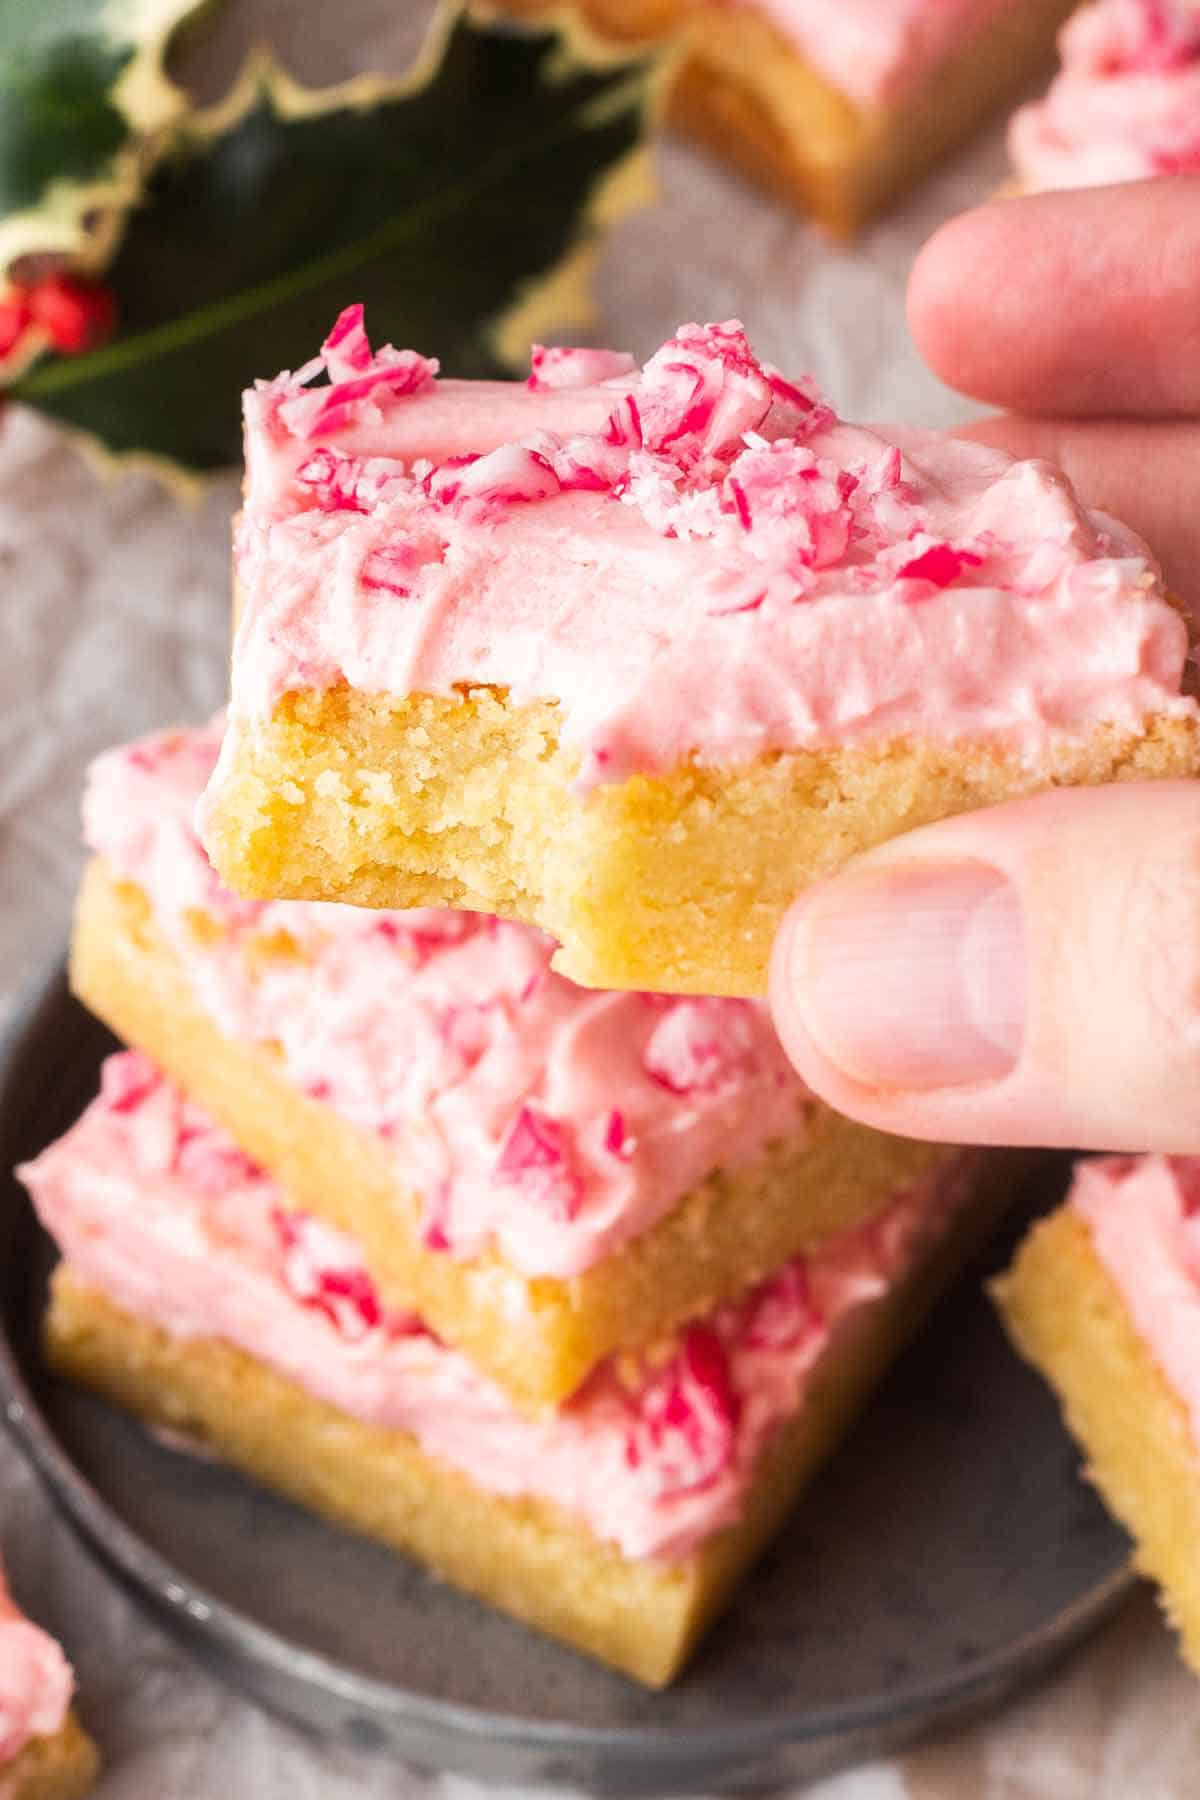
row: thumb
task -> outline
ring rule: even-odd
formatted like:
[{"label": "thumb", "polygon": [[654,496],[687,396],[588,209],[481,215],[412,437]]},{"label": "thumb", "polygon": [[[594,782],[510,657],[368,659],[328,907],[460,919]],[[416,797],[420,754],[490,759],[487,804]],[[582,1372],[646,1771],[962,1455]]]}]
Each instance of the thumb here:
[{"label": "thumb", "polygon": [[1164,781],[1054,791],[933,824],[861,856],[844,872],[807,890],[789,911],[775,945],[770,986],[776,1025],[799,1072],[834,1108],[882,1129],[952,1142],[1200,1152],[1200,782]]}]

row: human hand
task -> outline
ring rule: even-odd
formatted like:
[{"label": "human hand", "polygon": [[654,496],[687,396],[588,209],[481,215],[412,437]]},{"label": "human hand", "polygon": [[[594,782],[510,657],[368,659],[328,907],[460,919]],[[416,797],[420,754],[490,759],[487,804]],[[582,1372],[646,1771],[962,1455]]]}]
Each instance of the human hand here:
[{"label": "human hand", "polygon": [[[934,824],[861,856],[844,872],[807,890],[790,911],[776,941],[771,990],[778,1030],[802,1074],[835,1108],[881,1128],[947,1141],[1200,1151],[1200,781],[1056,791]],[[990,204],[950,223],[926,245],[910,281],[910,315],[916,340],[935,369],[956,387],[1013,412],[969,427],[967,436],[1061,463],[1087,501],[1127,521],[1155,547],[1172,589],[1200,613],[1200,178],[1173,179]]]}]

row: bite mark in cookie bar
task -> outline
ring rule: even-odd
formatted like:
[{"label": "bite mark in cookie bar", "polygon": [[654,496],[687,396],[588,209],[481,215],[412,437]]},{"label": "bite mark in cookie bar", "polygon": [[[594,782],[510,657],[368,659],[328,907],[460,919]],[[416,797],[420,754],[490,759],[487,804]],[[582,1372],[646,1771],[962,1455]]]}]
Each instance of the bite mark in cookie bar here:
[{"label": "bite mark in cookie bar", "polygon": [[217,1449],[322,1511],[416,1554],[450,1578],[654,1683],[669,1678],[719,1595],[780,1514],[895,1336],[902,1296],[968,1204],[970,1159],[894,1199],[880,1218],[787,1265],[739,1302],[695,1322],[651,1353],[613,1358],[558,1412],[531,1420],[418,1318],[386,1308],[354,1242],[301,1212],[143,1058],[126,1052],[106,1064],[102,1092],[71,1132],[21,1172],[64,1256],[47,1330],[56,1365],[163,1423],[202,1434]]},{"label": "bite mark in cookie bar", "polygon": [[1018,110],[1009,127],[1009,147],[1016,180],[1024,191],[1088,187],[1200,169],[1200,10],[1192,0],[1093,0],[1070,19],[1060,37],[1061,70],[1042,100]]},{"label": "bite mark in cookie bar", "polygon": [[74,989],[126,1040],[146,1050],[302,1203],[362,1240],[373,1275],[394,1304],[415,1307],[528,1406],[561,1400],[615,1346],[639,1345],[752,1285],[779,1262],[864,1219],[951,1153],[882,1136],[837,1117],[811,1095],[789,1065],[760,1004],[582,991],[548,968],[549,945],[536,930],[455,913],[380,914],[300,903],[238,901],[217,880],[190,826],[193,803],[215,754],[217,731],[165,734],[102,756],[89,777],[84,830],[101,859],[86,873],[71,958]]},{"label": "bite mark in cookie bar", "polygon": [[997,1300],[1015,1344],[1051,1383],[1087,1462],[1089,1474],[1108,1506],[1134,1537],[1136,1565],[1158,1585],[1165,1610],[1178,1631],[1186,1661],[1200,1674],[1200,1410],[1200,1159],[1155,1157],[1102,1159],[1080,1165],[1067,1203],[1029,1233],[1009,1273],[994,1286]]},{"label": "bite mark in cookie bar", "polygon": [[1060,473],[932,434],[870,431],[841,422],[814,388],[757,361],[738,326],[686,327],[642,369],[595,380],[595,353],[564,354],[528,388],[447,382],[391,349],[372,357],[355,308],[321,354],[330,385],[311,387],[312,367],[247,396],[247,488],[235,555],[241,604],[227,740],[201,812],[208,847],[221,874],[240,893],[389,905],[451,904],[526,918],[560,940],[560,968],[587,984],[729,994],[762,992],[772,932],[795,890],[869,844],[946,813],[1051,784],[1186,772],[1197,766],[1196,704],[1182,692],[1188,636],[1143,545],[1111,520],[1084,511]]},{"label": "bite mark in cookie bar", "polygon": [[0,1569],[0,1794],[7,1800],[79,1800],[91,1786],[97,1771],[97,1753],[70,1709],[75,1679],[59,1644],[17,1608]]},{"label": "bite mark in cookie bar", "polygon": [[458,1258],[494,1250],[528,1276],[576,1275],[653,1225],[717,1165],[737,1171],[775,1140],[803,1137],[816,1101],[789,1063],[762,1003],[583,990],[551,970],[552,942],[535,929],[483,915],[453,911],[368,912],[348,907],[243,901],[222,887],[194,834],[191,815],[220,745],[220,723],[208,730],[151,739],[100,758],[91,771],[85,803],[85,835],[113,878],[136,885],[149,901],[157,929],[186,968],[198,1002],[228,1038],[274,1045],[295,1088],[388,1141],[410,1184],[425,1196],[424,1236]]}]

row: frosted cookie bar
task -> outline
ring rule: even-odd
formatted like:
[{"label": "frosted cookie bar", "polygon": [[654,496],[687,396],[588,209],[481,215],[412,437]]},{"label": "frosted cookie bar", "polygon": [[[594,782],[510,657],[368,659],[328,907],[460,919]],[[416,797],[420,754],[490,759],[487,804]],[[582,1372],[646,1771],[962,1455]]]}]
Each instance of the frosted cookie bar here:
[{"label": "frosted cookie bar", "polygon": [[99,1769],[96,1749],[80,1725],[71,1707],[75,1684],[73,1673],[58,1643],[23,1614],[11,1595],[0,1567],[0,1793],[4,1800],[80,1800],[90,1790]]},{"label": "frosted cookie bar", "polygon": [[1080,1164],[1066,1204],[1032,1230],[995,1294],[1015,1344],[1054,1388],[1099,1493],[1134,1539],[1136,1565],[1156,1583],[1189,1665],[1200,1672],[1200,1262],[1200,1158],[1110,1157]]},{"label": "frosted cookie bar", "polygon": [[[941,156],[972,132],[990,112],[1014,98],[1050,52],[1054,34],[1070,0],[794,0],[584,0],[581,10],[593,27],[612,40],[671,44],[680,54],[679,70],[669,91],[669,115],[759,180],[764,180],[839,235],[847,235],[905,190]],[[544,0],[505,0],[507,10],[530,16],[545,10]]]},{"label": "frosted cookie bar", "polygon": [[564,1398],[613,1348],[640,1345],[751,1286],[782,1261],[865,1219],[952,1153],[886,1136],[842,1119],[814,1098],[787,1061],[761,1002],[585,991],[550,969],[551,942],[531,927],[453,911],[377,912],[312,903],[240,901],[219,882],[196,838],[191,815],[218,751],[221,724],[160,735],[103,755],[89,772],[84,832],[95,855],[80,894],[72,956],[73,988],[126,1041],[146,1051],[306,1207],[358,1239],[389,1302],[415,1308],[522,1403],[537,1408]]},{"label": "frosted cookie bar", "polygon": [[454,905],[527,919],[560,941],[559,969],[587,985],[731,995],[762,993],[773,932],[796,890],[870,844],[937,817],[1054,784],[1191,773],[1198,767],[1196,702],[1182,693],[1188,639],[1145,547],[1112,520],[1086,512],[1057,470],[942,436],[846,425],[808,382],[792,382],[756,358],[737,324],[685,327],[639,371],[603,352],[544,352],[528,386],[437,381],[433,366],[408,352],[371,353],[352,307],[311,366],[246,396],[246,499],[235,546],[240,607],[227,738],[201,813],[207,845],[227,884],[245,895],[351,901],[366,906]]},{"label": "frosted cookie bar", "polygon": [[971,1224],[969,1159],[892,1197],[884,1213],[782,1267],[734,1304],[717,1308],[644,1356],[622,1355],[601,1365],[568,1404],[535,1420],[516,1412],[502,1391],[415,1315],[386,1306],[354,1241],[301,1211],[143,1057],[125,1052],[106,1064],[101,1094],[71,1131],[21,1172],[61,1253],[46,1329],[54,1368],[157,1424],[198,1439],[241,1468],[329,1518],[408,1553],[469,1592],[654,1686],[671,1679],[741,1571],[777,1526],[935,1285],[958,1228]]},{"label": "frosted cookie bar", "polygon": [[1009,127],[1009,146],[1016,185],[1024,192],[1102,185],[1200,169],[1200,9],[1195,0],[1093,0],[1070,19],[1060,37],[1061,69],[1044,98],[1017,111]]}]

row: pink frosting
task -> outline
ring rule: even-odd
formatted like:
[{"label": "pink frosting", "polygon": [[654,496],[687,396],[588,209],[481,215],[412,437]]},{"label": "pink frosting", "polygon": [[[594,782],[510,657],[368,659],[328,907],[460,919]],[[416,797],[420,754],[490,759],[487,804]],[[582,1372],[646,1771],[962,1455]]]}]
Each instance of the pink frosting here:
[{"label": "pink frosting", "polygon": [[1200,1452],[1200,1158],[1155,1156],[1112,1157],[1083,1162],[1077,1167],[1069,1202],[1087,1222],[1095,1252],[1123,1298],[1137,1330],[1187,1412],[1194,1441]]},{"label": "pink frosting", "polygon": [[105,1064],[101,1094],[64,1138],[19,1172],[74,1273],[123,1309],[182,1338],[223,1338],[326,1402],[369,1423],[410,1432],[427,1452],[461,1470],[479,1487],[502,1496],[532,1495],[560,1505],[631,1557],[680,1558],[739,1515],[760,1451],[802,1404],[810,1380],[851,1317],[887,1292],[966,1197],[965,1164],[898,1197],[871,1224],[829,1241],[809,1258],[789,1264],[743,1299],[695,1322],[645,1361],[626,1355],[602,1365],[564,1408],[536,1419],[524,1416],[459,1353],[439,1342],[413,1314],[386,1312],[353,1241],[306,1215],[287,1211],[281,1193],[198,1108],[184,1100],[138,1053],[121,1053]]},{"label": "pink frosting", "polygon": [[1012,0],[822,0],[734,0],[767,17],[781,34],[835,88],[863,106],[896,100],[928,74],[954,49],[978,35]]},{"label": "pink frosting", "polygon": [[[220,721],[205,729],[158,736],[101,756],[90,771],[84,804],[85,836],[113,873],[140,886],[200,1005],[229,1038],[278,1045],[286,1077],[360,1127],[381,1133],[395,1150],[398,1181],[424,1194],[427,1245],[468,1257],[494,1244],[525,1275],[571,1275],[613,1252],[665,1214],[714,1169],[751,1162],[775,1138],[803,1136],[813,1099],[785,1057],[763,1002],[665,997],[582,989],[549,969],[552,941],[530,927],[475,915],[431,910],[382,913],[316,903],[242,901],[223,888],[199,844],[192,822],[196,800],[217,755]],[[252,956],[255,941],[283,929],[303,947],[304,959]],[[197,933],[197,918],[221,928]]]},{"label": "pink frosting", "polygon": [[14,1603],[0,1571],[0,1764],[6,1764],[17,1756],[32,1739],[56,1735],[64,1723],[74,1691],[73,1674],[59,1645],[46,1632],[26,1618]]},{"label": "pink frosting", "polygon": [[1057,189],[1107,184],[1167,173],[1200,170],[1200,9],[1195,0],[1096,0],[1071,17],[1060,37],[1062,69],[1043,100],[1018,111],[1010,126],[1010,151],[1019,181],[1029,189]]},{"label": "pink frosting", "polygon": [[1058,736],[1085,733],[1102,720],[1136,731],[1151,712],[1193,713],[1179,691],[1187,651],[1185,627],[1168,604],[1145,546],[1112,521],[1083,510],[1063,475],[1048,466],[934,434],[869,430],[840,422],[808,381],[790,382],[754,356],[738,324],[684,328],[637,373],[613,372],[597,385],[596,351],[559,363],[554,386],[437,381],[432,363],[390,379],[399,351],[370,356],[357,307],[336,328],[354,334],[369,374],[345,375],[341,349],[321,353],[330,385],[310,387],[316,364],[246,395],[247,492],[234,551],[242,599],[228,740],[200,817],[219,801],[225,768],[285,692],[347,683],[363,691],[452,693],[461,683],[497,683],[517,700],[556,699],[564,743],[579,756],[579,789],[696,760],[736,766],[764,752],[917,735],[995,741],[1033,760]]}]

